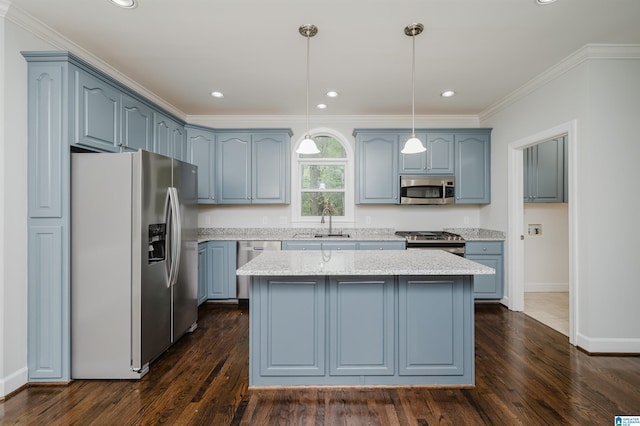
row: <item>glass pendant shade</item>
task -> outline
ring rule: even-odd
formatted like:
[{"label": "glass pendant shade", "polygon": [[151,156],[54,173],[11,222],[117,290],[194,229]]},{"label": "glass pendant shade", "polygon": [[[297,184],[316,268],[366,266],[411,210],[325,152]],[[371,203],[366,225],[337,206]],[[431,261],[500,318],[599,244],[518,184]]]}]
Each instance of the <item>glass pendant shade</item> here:
[{"label": "glass pendant shade", "polygon": [[401,151],[401,153],[406,154],[413,154],[427,151],[421,140],[412,135],[412,137],[406,141],[404,147]]},{"label": "glass pendant shade", "polygon": [[301,154],[314,154],[321,153],[314,141],[309,135],[305,135],[305,139],[301,142],[296,150],[296,153]]}]

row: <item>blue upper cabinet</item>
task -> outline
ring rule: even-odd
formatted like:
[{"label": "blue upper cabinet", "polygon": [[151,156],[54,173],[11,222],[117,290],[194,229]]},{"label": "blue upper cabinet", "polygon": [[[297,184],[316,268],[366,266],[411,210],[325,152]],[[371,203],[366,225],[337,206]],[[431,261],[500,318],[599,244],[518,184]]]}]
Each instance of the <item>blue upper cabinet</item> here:
[{"label": "blue upper cabinet", "polygon": [[153,112],[151,108],[130,96],[122,94],[122,113],[121,117],[122,129],[122,134],[119,145],[122,151],[136,151],[140,149],[148,150],[152,149]]},{"label": "blue upper cabinet", "polygon": [[456,157],[455,172],[455,204],[486,204],[490,203],[490,130],[484,131],[481,130],[476,133],[457,133],[454,135],[455,139],[455,153]]},{"label": "blue upper cabinet", "polygon": [[[427,149],[425,152],[416,154],[403,154],[399,152],[400,163],[399,168],[400,175],[454,175],[454,139],[452,133],[430,133],[416,132],[416,137],[421,140]],[[399,135],[399,151],[404,147],[404,142],[411,137],[410,133]]]},{"label": "blue upper cabinet", "polygon": [[411,133],[405,129],[355,129],[353,134],[356,138],[356,203],[391,204],[398,204],[399,177],[403,175],[455,175],[456,204],[490,204],[490,137],[491,129],[416,129],[416,136],[426,145],[426,152],[415,154],[404,154],[400,152]]},{"label": "blue upper cabinet", "polygon": [[109,84],[100,79],[76,69],[74,73],[76,86],[75,91],[75,123],[74,136],[71,143],[80,146],[105,151],[115,152],[119,151],[120,137],[120,122],[121,92]]},{"label": "blue upper cabinet", "polygon": [[395,204],[399,203],[398,150],[398,135],[385,133],[357,133],[356,138],[357,171],[356,176],[357,203]]},{"label": "blue upper cabinet", "polygon": [[566,185],[565,179],[566,171],[565,146],[565,137],[560,137],[533,146],[524,150],[524,202],[550,203],[549,202],[557,203],[566,201],[565,191]]},{"label": "blue upper cabinet", "polygon": [[154,152],[180,160],[186,159],[185,150],[185,137],[184,126],[178,123],[172,119],[161,113],[155,112],[154,115]]},{"label": "blue upper cabinet", "polygon": [[215,191],[215,133],[211,130],[198,128],[187,125],[186,128],[187,161],[198,167],[198,202],[202,204],[210,204],[216,202]]},{"label": "blue upper cabinet", "polygon": [[249,131],[243,132],[239,131],[221,132],[216,133],[216,158],[215,167],[217,202],[223,204],[284,204],[289,202],[289,157],[290,135],[289,131],[277,130],[271,132],[262,130],[254,132]]}]

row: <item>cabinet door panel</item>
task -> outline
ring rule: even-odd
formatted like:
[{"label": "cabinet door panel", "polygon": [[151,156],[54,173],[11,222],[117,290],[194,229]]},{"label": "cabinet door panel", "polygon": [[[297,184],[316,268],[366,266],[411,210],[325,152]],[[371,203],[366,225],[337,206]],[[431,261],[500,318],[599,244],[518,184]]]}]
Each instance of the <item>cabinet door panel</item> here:
[{"label": "cabinet door panel", "polygon": [[489,136],[481,134],[476,135],[472,134],[464,134],[460,135],[455,135],[455,153],[457,160],[456,165],[455,182],[456,204],[467,204],[474,203],[478,204],[490,202],[490,149]]},{"label": "cabinet door panel", "polygon": [[464,298],[462,281],[454,278],[437,281],[424,281],[407,277],[400,277],[399,294],[399,375],[464,375],[463,354],[464,333],[463,324],[463,312]]},{"label": "cabinet door panel", "polygon": [[427,136],[427,151],[428,155],[427,164],[427,170],[428,174],[447,174],[452,175],[454,172],[454,135],[451,133],[429,133]]},{"label": "cabinet door panel", "polygon": [[75,144],[112,152],[118,151],[120,124],[120,92],[111,86],[98,79],[76,70],[76,119]]},{"label": "cabinet door panel", "polygon": [[217,194],[219,203],[223,203],[246,204],[251,202],[251,168],[251,134],[226,134],[217,136],[216,153],[216,182],[218,186]]},{"label": "cabinet door panel", "polygon": [[228,284],[227,277],[228,251],[224,245],[216,245],[210,242],[207,248],[207,264],[208,268],[207,272],[208,278],[208,298],[213,299],[223,299],[228,298]]},{"label": "cabinet door panel", "polygon": [[152,143],[152,131],[153,127],[152,122],[153,118],[151,109],[140,102],[126,95],[122,95],[122,132],[121,145],[124,151],[136,151],[140,149],[150,150]]},{"label": "cabinet door panel", "polygon": [[399,187],[398,172],[398,138],[394,135],[376,135],[364,134],[359,135],[360,139],[357,147],[359,151],[359,164],[358,203],[366,203],[397,204]]},{"label": "cabinet door panel", "polygon": [[154,152],[167,156],[171,156],[172,134],[172,130],[171,121],[166,117],[158,113],[154,113]]},{"label": "cabinet door panel", "polygon": [[187,142],[188,156],[187,160],[198,167],[198,203],[211,203],[215,202],[214,168],[215,164],[215,136],[213,132],[197,129],[187,128]]},{"label": "cabinet door panel", "polygon": [[503,264],[503,255],[467,255],[466,258],[497,270],[495,275],[474,275],[474,297],[477,299],[501,299],[503,296],[503,278],[502,274]]},{"label": "cabinet door panel", "polygon": [[289,168],[288,155],[288,144],[285,136],[279,135],[253,134],[252,139],[252,203],[283,203],[288,202],[286,188],[287,190],[286,179]]},{"label": "cabinet door panel", "polygon": [[[259,375],[264,376],[321,376],[325,374],[325,289],[324,278],[314,277],[295,279],[289,277],[281,280],[276,277],[260,277],[257,291],[259,295],[256,301],[259,305],[259,328],[260,332]],[[255,293],[255,288],[252,293],[252,298]]]},{"label": "cabinet door panel", "polygon": [[207,243],[200,243],[198,250],[198,304],[201,304],[207,300],[207,283],[208,279],[207,268]]},{"label": "cabinet door panel", "polygon": [[329,309],[330,335],[330,375],[393,375],[395,370],[395,360],[394,353],[395,337],[394,282],[392,277],[377,279],[348,280],[342,279],[332,279],[330,283],[330,305]]}]

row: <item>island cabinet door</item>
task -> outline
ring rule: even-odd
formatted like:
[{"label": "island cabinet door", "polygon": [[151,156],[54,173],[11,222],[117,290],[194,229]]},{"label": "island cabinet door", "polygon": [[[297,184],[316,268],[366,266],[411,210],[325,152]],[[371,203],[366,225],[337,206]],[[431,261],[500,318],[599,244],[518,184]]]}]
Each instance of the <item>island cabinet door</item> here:
[{"label": "island cabinet door", "polygon": [[395,340],[394,277],[383,277],[376,279],[362,277],[351,279],[334,278],[330,280],[329,295],[329,319],[330,329],[329,333],[330,375],[393,375],[395,371],[395,359],[394,354]]},{"label": "island cabinet door", "polygon": [[443,277],[438,279],[428,280],[421,278],[401,277],[399,283],[399,375],[464,375],[464,302],[463,281],[458,277]]},{"label": "island cabinet door", "polygon": [[259,277],[258,289],[252,288],[251,304],[255,304],[259,311],[253,320],[259,320],[253,323],[260,331],[258,351],[259,361],[259,376],[325,376],[325,277]]}]

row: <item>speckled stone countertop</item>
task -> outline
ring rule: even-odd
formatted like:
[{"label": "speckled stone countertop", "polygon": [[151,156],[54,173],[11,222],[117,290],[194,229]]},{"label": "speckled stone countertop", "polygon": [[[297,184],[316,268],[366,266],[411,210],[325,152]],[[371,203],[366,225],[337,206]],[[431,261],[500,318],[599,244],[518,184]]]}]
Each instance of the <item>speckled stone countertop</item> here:
[{"label": "speckled stone countertop", "polygon": [[316,276],[320,275],[341,276],[391,276],[400,275],[404,276],[437,275],[485,275],[496,274],[494,269],[458,256],[439,250],[407,250],[370,251],[266,251],[236,270],[237,275],[262,276]]},{"label": "speckled stone countertop", "polygon": [[492,230],[480,228],[445,228],[444,231],[455,233],[462,236],[466,241],[489,241],[493,240],[500,241],[504,241],[506,238],[506,234],[501,231]]},{"label": "speckled stone countertop", "polygon": [[364,241],[368,240],[373,241],[403,241],[404,239],[395,235],[395,229],[391,228],[334,228],[333,232],[341,232],[350,236],[348,237],[324,237],[322,238],[314,237],[315,234],[327,233],[328,226],[320,228],[200,228],[198,232],[198,242],[203,242],[213,240],[229,240],[233,241],[258,240],[301,240],[330,241],[335,240],[344,241],[355,240]]}]

